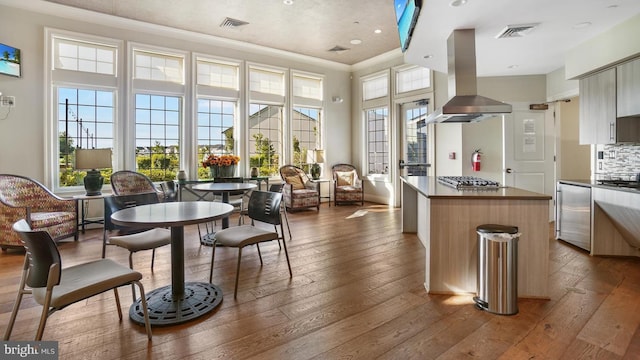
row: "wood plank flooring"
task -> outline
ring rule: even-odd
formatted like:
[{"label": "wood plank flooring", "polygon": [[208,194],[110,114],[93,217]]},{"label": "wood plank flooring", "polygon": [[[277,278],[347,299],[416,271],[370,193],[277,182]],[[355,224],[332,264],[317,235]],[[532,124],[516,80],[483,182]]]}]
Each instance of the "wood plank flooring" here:
[{"label": "wood plank flooring", "polygon": [[[474,308],[471,294],[462,296],[428,295],[424,289],[424,249],[415,235],[400,233],[400,210],[378,205],[328,207],[325,202],[319,212],[312,210],[289,213],[293,239],[287,241],[294,278],[289,278],[284,254],[275,243],[261,246],[264,265],[260,266],[255,248],[244,249],[238,298],[234,301],[233,294],[237,249],[217,248],[213,280],[226,294],[221,306],[209,315],[183,325],[154,328],[153,341],[148,343],[143,328],[127,319],[118,321],[112,292],[106,293],[53,314],[47,324],[43,340],[58,340],[60,359],[458,359],[640,359],[640,258],[591,257],[585,252],[550,237],[550,300],[519,299],[519,314],[512,316],[493,315]],[[0,330],[4,334],[19,282],[23,254],[10,251],[0,253]],[[208,281],[211,248],[198,246],[196,226],[188,226],[185,235],[185,277],[187,281]],[[168,284],[170,280],[170,247],[163,247],[156,253],[155,271],[150,272],[150,251],[134,254],[134,265],[144,276],[142,281],[147,291]],[[81,236],[79,242],[67,241],[59,243],[65,266],[100,258],[102,229],[94,229]],[[26,295],[11,340],[33,340],[41,307]],[[127,265],[128,251],[108,246],[106,256]],[[130,287],[120,289],[123,311],[127,313],[130,302]]]}]

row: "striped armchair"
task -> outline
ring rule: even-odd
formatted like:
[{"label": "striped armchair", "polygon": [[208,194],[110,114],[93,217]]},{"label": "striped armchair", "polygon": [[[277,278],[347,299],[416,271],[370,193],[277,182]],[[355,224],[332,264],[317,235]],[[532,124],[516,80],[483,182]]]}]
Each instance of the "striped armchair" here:
[{"label": "striped armchair", "polygon": [[144,193],[155,193],[158,195],[159,201],[163,201],[165,196],[163,192],[154,185],[150,178],[143,174],[138,172],[127,170],[122,170],[112,173],[110,180],[112,188],[114,194],[119,196],[128,195],[132,195]]},{"label": "striped armchair", "polygon": [[13,224],[21,219],[25,219],[33,230],[46,230],[55,241],[72,236],[77,240],[77,201],[72,199],[64,199],[54,194],[39,182],[24,176],[5,174],[0,174],[0,247],[3,251],[9,248],[23,248],[19,235],[12,228]]},{"label": "striped armchair", "polygon": [[287,209],[296,209],[314,207],[319,211],[320,201],[318,184],[311,181],[305,172],[301,168],[291,165],[284,165],[279,170],[281,177],[284,182],[284,185],[282,189],[283,197],[283,201]]},{"label": "striped armchair", "polygon": [[333,181],[334,187],[334,203],[336,206],[340,204],[359,202],[360,205],[364,205],[364,185],[362,181],[359,177],[356,169],[353,165],[347,164],[337,164],[332,166]]}]

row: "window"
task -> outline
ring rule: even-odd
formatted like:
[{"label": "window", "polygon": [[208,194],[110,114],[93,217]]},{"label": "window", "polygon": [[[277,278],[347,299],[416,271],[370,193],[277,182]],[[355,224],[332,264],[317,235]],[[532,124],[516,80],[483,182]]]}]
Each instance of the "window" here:
[{"label": "window", "polygon": [[250,107],[248,128],[249,132],[249,143],[250,167],[258,167],[261,175],[266,176],[277,176],[280,165],[281,152],[282,146],[281,142],[282,136],[283,106],[252,103]]},{"label": "window", "polygon": [[197,65],[197,85],[204,85],[212,87],[225,88],[236,90],[239,90],[239,68],[237,64],[229,64],[220,62],[216,62],[204,60],[198,60]]},{"label": "window", "polygon": [[293,107],[292,127],[293,137],[292,141],[293,151],[293,162],[295,165],[308,170],[308,164],[316,163],[312,156],[312,152],[308,150],[321,149],[319,135],[320,113],[320,109],[301,107]]},{"label": "window", "polygon": [[388,86],[388,76],[385,72],[385,75],[373,77],[368,79],[363,82],[363,100],[369,100],[384,97],[389,95]]},{"label": "window", "polygon": [[396,74],[396,83],[397,93],[404,93],[409,92],[415,90],[423,89],[427,89],[431,87],[431,74],[429,69],[422,67],[411,67],[411,68],[399,70]]},{"label": "window", "polygon": [[183,59],[179,57],[155,53],[148,52],[140,50],[134,50],[134,79],[141,79],[180,83],[184,83],[183,66]]},{"label": "window", "polygon": [[65,70],[78,71],[101,74],[116,75],[116,61],[117,47],[88,42],[72,40],[58,37],[54,37],[54,55],[53,68],[59,70]]},{"label": "window", "polygon": [[303,76],[303,75],[294,74],[293,79],[293,95],[297,97],[301,97],[310,99],[321,100],[323,99],[322,93],[323,89],[322,84],[322,79],[320,78]]},{"label": "window", "polygon": [[[203,160],[210,154],[236,154],[234,131],[236,107],[236,102],[202,98],[198,99],[197,124],[198,159]],[[208,169],[198,165],[198,178],[202,179],[210,177]]]},{"label": "window", "polygon": [[250,82],[249,86],[251,91],[260,93],[284,96],[284,77],[282,72],[274,71],[252,67],[250,70]]},{"label": "window", "polygon": [[170,180],[174,179],[179,169],[179,159],[180,151],[179,142],[181,110],[181,99],[174,96],[167,96],[143,94],[135,94],[135,118],[136,170],[150,177],[153,181]]},{"label": "window", "polygon": [[[57,107],[59,155],[59,166],[60,170],[59,187],[71,187],[80,185],[88,169],[75,169],[75,150],[79,148],[88,149],[112,149],[114,132],[114,92],[79,88],[61,87],[57,89]],[[105,183],[109,183],[109,176],[112,168],[107,169],[100,169],[105,179]]]},{"label": "window", "polygon": [[367,132],[367,141],[368,147],[367,151],[368,163],[368,173],[372,175],[379,174],[389,174],[389,150],[388,111],[388,107],[379,107],[381,108],[370,109],[365,111],[365,117]]}]

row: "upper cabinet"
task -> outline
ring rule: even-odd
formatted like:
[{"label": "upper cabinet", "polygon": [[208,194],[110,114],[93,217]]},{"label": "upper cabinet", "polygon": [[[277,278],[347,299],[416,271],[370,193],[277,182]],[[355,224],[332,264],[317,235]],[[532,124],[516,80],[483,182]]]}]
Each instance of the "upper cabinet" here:
[{"label": "upper cabinet", "polygon": [[612,68],[579,80],[580,106],[580,124],[579,128],[580,138],[580,144],[607,144],[616,142],[616,69]]},{"label": "upper cabinet", "polygon": [[579,86],[580,98],[580,144],[608,144],[633,142],[640,143],[640,58],[636,60],[622,64],[587,77],[580,80]]},{"label": "upper cabinet", "polygon": [[640,58],[617,66],[617,117],[636,116],[640,116]]}]

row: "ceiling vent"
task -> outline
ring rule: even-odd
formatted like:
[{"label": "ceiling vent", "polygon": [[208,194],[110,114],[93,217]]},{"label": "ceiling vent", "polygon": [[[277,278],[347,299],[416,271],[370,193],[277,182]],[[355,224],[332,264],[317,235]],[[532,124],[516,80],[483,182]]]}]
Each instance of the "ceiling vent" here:
[{"label": "ceiling vent", "polygon": [[339,54],[349,50],[351,49],[343,47],[341,46],[337,45],[327,51],[338,53]]},{"label": "ceiling vent", "polygon": [[220,27],[225,28],[234,28],[249,24],[248,22],[243,21],[227,17],[226,17],[220,25]]},{"label": "ceiling vent", "polygon": [[530,33],[535,27],[540,24],[534,23],[535,24],[530,24],[510,25],[506,26],[495,38],[511,38],[522,37]]}]

